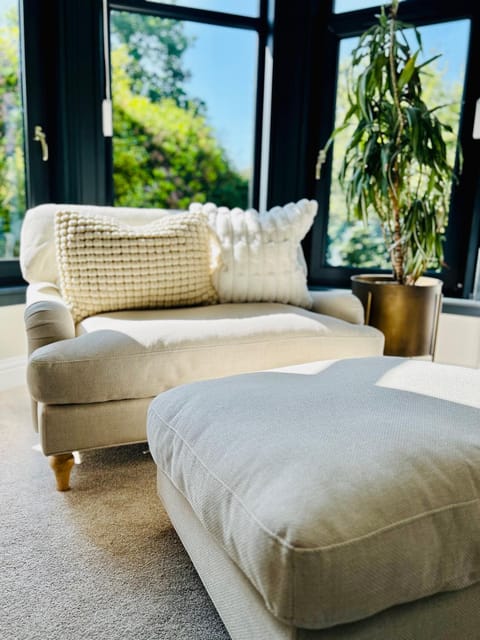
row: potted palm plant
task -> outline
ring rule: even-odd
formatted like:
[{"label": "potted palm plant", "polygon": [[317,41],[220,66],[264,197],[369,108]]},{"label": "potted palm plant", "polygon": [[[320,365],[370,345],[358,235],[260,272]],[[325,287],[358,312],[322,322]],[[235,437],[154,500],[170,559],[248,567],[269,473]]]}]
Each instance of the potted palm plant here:
[{"label": "potted palm plant", "polygon": [[[343,158],[339,180],[345,195],[349,219],[364,220],[366,225],[376,216],[380,224],[392,266],[392,275],[367,275],[352,276],[352,290],[364,303],[367,321],[384,332],[386,339],[385,353],[392,355],[423,355],[431,353],[440,308],[442,281],[424,276],[428,269],[439,269],[443,263],[443,242],[448,219],[450,187],[455,176],[454,166],[448,161],[445,133],[453,130],[436,115],[442,105],[426,105],[422,84],[422,73],[438,56],[422,62],[418,59],[422,49],[421,35],[416,28],[398,20],[398,0],[394,0],[388,12],[383,7],[375,24],[363,34],[353,52],[348,82],[348,107],[342,123],[332,134],[319,155],[319,166],[325,161],[328,150],[338,133],[349,127],[352,131]],[[415,51],[411,47],[410,40],[415,41]]]}]

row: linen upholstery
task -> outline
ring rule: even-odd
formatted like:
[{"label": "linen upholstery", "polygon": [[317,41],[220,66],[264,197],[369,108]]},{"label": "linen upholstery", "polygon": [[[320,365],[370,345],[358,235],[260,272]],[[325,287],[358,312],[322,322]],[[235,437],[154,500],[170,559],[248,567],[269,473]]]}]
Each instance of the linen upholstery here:
[{"label": "linen upholstery", "polygon": [[27,335],[29,354],[38,348],[50,343],[75,337],[75,324],[69,308],[56,286],[50,283],[37,283],[27,288],[27,304],[24,314],[24,318]]},{"label": "linen upholstery", "polygon": [[30,357],[27,372],[30,391],[35,400],[52,404],[87,403],[149,397],[185,382],[327,358],[381,353],[384,337],[373,328],[346,323],[340,320],[288,305],[269,303],[243,303],[177,309],[113,312],[86,318],[77,325],[77,337],[50,344],[36,350]]},{"label": "linen upholstery", "polygon": [[[159,396],[149,408],[148,435],[151,451],[160,470],[187,499],[198,519],[238,566],[263,598],[266,608],[278,619],[293,626],[320,629],[360,620],[395,605],[410,602],[440,592],[465,588],[480,581],[480,371],[399,358],[360,358],[226,378],[179,387]],[[418,390],[410,381],[416,378],[424,381]]]},{"label": "linen upholstery", "polygon": [[174,214],[162,217],[148,225],[136,226],[126,225],[106,216],[92,215],[79,212],[58,211],[55,218],[55,227],[57,262],[60,272],[60,290],[72,313],[73,318],[77,322],[83,318],[107,311],[167,307],[181,307],[215,302],[217,298],[211,279],[211,259],[209,231],[205,217],[200,214]]},{"label": "linen upholstery", "polygon": [[102,402],[90,404],[75,404],[61,405],[38,403],[38,417],[41,449],[45,455],[123,445],[146,441],[146,418],[149,405],[153,398],[139,398],[112,402]]},{"label": "linen upholstery", "polygon": [[186,215],[184,211],[48,203],[28,210],[23,220],[20,261],[23,276],[28,282],[25,320],[29,349],[27,376],[32,403],[33,426],[38,430],[43,452],[47,455],[146,440],[146,407],[153,397],[172,386],[200,378],[211,378],[314,359],[382,354],[384,340],[382,334],[373,328],[362,326],[362,304],[353,294],[335,295],[336,303],[329,292],[315,292],[315,309],[321,310],[324,297],[326,314],[310,313],[293,306],[254,303],[108,312],[88,317],[75,324],[68,305],[61,294],[54,233],[56,212],[64,210],[84,215],[107,216],[122,225],[149,225],[175,213]]},{"label": "linen upholstery", "polygon": [[312,300],[307,287],[307,269],[300,243],[312,225],[318,206],[317,201],[303,199],[295,203],[289,203],[283,207],[277,206],[262,214],[253,209],[243,210],[239,208],[230,209],[210,203],[205,204],[195,203],[190,204],[190,211],[207,214],[210,227],[216,232],[219,242],[220,264],[214,275],[214,284],[219,296],[220,302],[280,302],[308,308],[312,307]]},{"label": "linen upholstery", "polygon": [[172,484],[165,474],[158,469],[158,493],[179,536],[226,627],[232,640],[455,640],[478,640],[478,630],[480,626],[480,582],[468,588],[439,594],[390,608],[360,621],[319,630],[301,628],[281,622],[267,610],[262,598],[241,570],[231,559],[198,519],[187,500]]},{"label": "linen upholstery", "polygon": [[358,304],[359,300],[356,296],[352,295],[350,291],[338,289],[339,290],[311,290],[310,293],[312,300],[312,306],[311,310],[319,314],[329,315],[354,324],[364,324],[364,309],[362,304]]}]

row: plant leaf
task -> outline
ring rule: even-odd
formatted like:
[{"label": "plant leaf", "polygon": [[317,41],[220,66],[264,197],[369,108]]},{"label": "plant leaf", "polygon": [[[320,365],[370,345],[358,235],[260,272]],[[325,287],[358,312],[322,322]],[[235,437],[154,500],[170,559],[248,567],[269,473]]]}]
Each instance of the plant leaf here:
[{"label": "plant leaf", "polygon": [[409,82],[413,75],[416,69],[416,61],[418,54],[418,50],[413,56],[409,58],[402,71],[399,77],[398,81],[398,85],[399,91]]}]

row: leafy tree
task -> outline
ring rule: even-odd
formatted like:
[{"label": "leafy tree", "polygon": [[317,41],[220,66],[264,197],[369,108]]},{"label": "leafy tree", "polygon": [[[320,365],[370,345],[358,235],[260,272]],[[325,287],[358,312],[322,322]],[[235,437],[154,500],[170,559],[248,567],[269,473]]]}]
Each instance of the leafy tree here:
[{"label": "leafy tree", "polygon": [[128,53],[125,70],[129,79],[130,88],[133,94],[146,96],[154,103],[163,98],[171,98],[179,106],[185,108],[195,105],[199,109],[205,109],[203,102],[188,97],[183,84],[192,76],[184,67],[182,58],[188,47],[193,43],[193,39],[186,36],[183,23],[172,19],[127,12],[112,11],[111,16],[111,31],[114,48],[125,45]]},{"label": "leafy tree", "polygon": [[173,98],[163,98],[154,103],[146,95],[136,95],[132,92],[128,69],[129,52],[124,44],[112,52],[112,61],[114,96],[114,184],[116,204],[127,206],[145,206],[186,209],[191,201],[214,201],[226,206],[247,206],[248,182],[231,168],[225,153],[203,115],[199,114],[194,105],[180,107]]},{"label": "leafy tree", "polygon": [[19,85],[19,56],[18,52],[19,42],[18,18],[16,9],[12,8],[4,14],[4,23],[0,28],[0,256],[13,253],[18,256],[18,241],[21,219],[25,210],[25,189],[21,93]]}]

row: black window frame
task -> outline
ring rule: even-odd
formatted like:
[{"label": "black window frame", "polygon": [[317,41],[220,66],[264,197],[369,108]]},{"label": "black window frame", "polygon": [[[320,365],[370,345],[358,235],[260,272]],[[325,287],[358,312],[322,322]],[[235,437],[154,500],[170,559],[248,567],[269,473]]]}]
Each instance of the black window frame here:
[{"label": "black window frame", "polygon": [[[100,104],[103,70],[101,64],[101,0],[19,0],[21,73],[24,120],[24,145],[26,180],[26,209],[46,202],[106,204],[105,146],[101,136]],[[24,302],[24,292],[27,284],[22,277],[19,260],[1,260],[0,265],[0,305]],[[36,124],[41,125],[46,134],[49,151],[48,163],[42,161],[40,148],[33,135]]]},{"label": "black window frame", "polygon": [[[113,205],[112,141],[102,135],[101,106],[104,97],[105,77],[103,50],[103,0],[19,0],[25,137],[26,192],[27,208],[46,202],[101,205]],[[264,95],[265,49],[270,38],[273,0],[259,0],[259,16],[253,17],[139,0],[109,0],[107,9],[133,12],[257,31],[258,45],[252,197],[254,206],[258,206],[260,193],[262,130]],[[0,305],[24,301],[21,291],[28,284],[22,279],[19,260],[0,260]],[[42,163],[38,143],[33,142],[33,132],[35,124],[42,124],[48,140],[50,156],[48,163]]]},{"label": "black window frame", "polygon": [[[399,15],[404,22],[420,26],[469,18],[471,22],[470,42],[465,77],[463,108],[459,125],[459,138],[463,154],[463,170],[458,183],[452,189],[451,208],[445,246],[445,261],[448,267],[442,270],[440,277],[444,282],[444,295],[451,297],[469,297],[473,287],[477,253],[480,246],[480,172],[477,158],[480,141],[472,139],[472,131],[476,100],[480,95],[480,77],[475,71],[476,63],[480,58],[480,5],[467,0],[458,0],[454,3],[443,0],[404,0],[400,5]],[[319,201],[319,212],[311,232],[305,243],[305,249],[309,270],[309,282],[311,286],[350,287],[350,277],[367,269],[348,267],[334,267],[327,264],[327,236],[331,170],[331,153],[321,180],[317,184],[313,184],[313,169],[316,151],[324,145],[334,125],[339,46],[341,39],[359,35],[373,24],[381,6],[337,14],[333,12],[333,0],[328,0],[329,7],[327,20],[322,24],[317,22],[318,36],[324,45],[318,50],[312,50],[311,78],[317,113],[310,115],[310,124],[316,144],[314,149],[310,146],[306,153],[311,167],[311,174],[306,189]],[[315,90],[315,86],[321,86],[321,95]]]},{"label": "black window frame", "polygon": [[[261,0],[259,17],[252,17],[137,0],[109,0],[110,9],[139,11],[176,18],[258,30],[259,54],[255,135],[254,206],[259,204],[261,156],[268,155],[267,207],[306,197],[317,198],[320,206],[314,226],[303,243],[309,271],[309,285],[315,287],[350,287],[350,276],[360,270],[325,266],[326,221],[324,200],[328,191],[326,183],[317,184],[314,175],[316,157],[333,127],[339,29],[344,36],[358,35],[371,23],[379,7],[341,14],[333,14],[333,0]],[[27,206],[31,207],[46,201],[84,204],[112,204],[111,140],[103,137],[101,129],[101,104],[104,94],[102,0],[23,0],[24,85],[26,94],[26,146],[28,179]],[[480,237],[480,168],[474,160],[480,141],[472,139],[471,133],[476,99],[480,96],[480,76],[475,77],[475,64],[480,58],[480,5],[469,0],[404,0],[401,4],[401,18],[419,25],[462,18],[472,19],[471,44],[466,72],[465,108],[460,126],[460,138],[464,155],[463,183],[455,189],[455,206],[450,219],[446,258],[452,270],[444,274],[446,296],[467,297],[472,289]],[[265,52],[267,46],[273,53],[273,69],[270,122],[270,140],[267,154],[261,148],[264,90]],[[51,154],[49,166],[39,165],[38,147],[32,147],[31,132],[39,117],[45,121]],[[5,261],[0,267],[0,289],[24,284],[17,261]]]},{"label": "black window frame", "polygon": [[[47,12],[41,10],[40,4],[28,0],[18,1],[18,11],[20,40],[19,44],[20,78],[23,111],[25,180],[25,197],[28,208],[30,202],[41,201],[49,196],[49,173],[46,164],[42,163],[41,156],[33,137],[35,124],[41,124],[45,128],[48,121],[48,112],[46,94],[47,89],[46,85],[45,70],[48,66],[47,60],[48,54],[40,42],[42,32],[47,26]],[[22,277],[18,259],[1,259],[0,264],[0,293],[0,305],[19,302],[22,298],[21,293],[26,284]],[[27,101],[30,106],[28,112],[26,108]],[[25,64],[28,58],[29,64]]]},{"label": "black window frame", "polygon": [[[260,198],[261,164],[262,144],[265,67],[265,51],[271,28],[269,16],[269,0],[259,0],[259,12],[257,17],[248,16],[231,13],[166,4],[159,2],[150,2],[146,0],[108,0],[108,10],[127,11],[177,20],[182,20],[219,26],[250,30],[256,32],[258,36],[258,49],[256,83],[254,138],[252,184],[252,206],[258,207]],[[110,204],[113,203],[113,175],[111,171],[112,180],[108,186]]]}]

